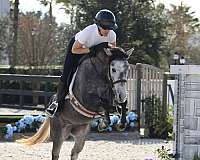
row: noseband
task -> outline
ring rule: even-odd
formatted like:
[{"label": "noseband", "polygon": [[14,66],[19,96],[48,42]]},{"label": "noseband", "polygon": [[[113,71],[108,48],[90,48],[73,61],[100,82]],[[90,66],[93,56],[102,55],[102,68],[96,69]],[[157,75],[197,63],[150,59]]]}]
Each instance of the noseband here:
[{"label": "noseband", "polygon": [[[114,89],[114,85],[120,83],[125,83],[128,81],[125,79],[119,79],[115,81],[112,79],[110,71],[110,64],[113,60],[120,59],[118,58],[114,59],[113,59],[109,61],[109,65],[107,73],[108,73],[105,79],[106,79],[107,82],[108,80],[108,84],[109,84],[106,89],[105,92],[105,94],[108,90],[109,92],[112,96],[116,95],[113,93],[115,93]],[[105,77],[101,75],[98,71],[95,64],[92,62],[91,57],[90,58],[91,64],[92,64],[96,72],[100,79],[104,79],[101,77]],[[100,59],[97,57],[98,60],[103,64],[105,63]],[[103,104],[103,100],[101,100],[102,102]],[[101,96],[100,99],[102,99]]]},{"label": "noseband", "polygon": [[[114,85],[118,83],[121,83],[126,82],[128,81],[124,79],[120,79],[115,81],[114,82],[111,76],[110,69],[110,63],[109,64],[108,63],[109,67],[106,67],[106,73],[107,73],[106,75],[104,71],[103,74],[97,70],[97,67],[93,61],[91,56],[89,56],[90,61],[93,67],[96,72],[98,77],[106,83],[104,92],[100,95],[99,96],[99,104],[102,105],[98,107],[103,107],[106,111],[110,111],[108,110],[113,109],[113,100],[115,96]],[[73,94],[72,89],[72,87],[74,82],[75,76],[74,76],[70,85],[70,90],[69,88],[70,96],[69,94],[70,102],[71,104],[76,111],[85,116],[90,118],[94,118],[99,115],[102,116],[102,113],[100,112],[91,111],[87,109],[86,108],[88,107],[84,107],[76,98]],[[105,62],[100,59],[101,58],[96,57],[104,66]],[[110,62],[112,61],[113,60],[109,61]]]},{"label": "noseband", "polygon": [[113,82],[112,81],[112,86],[113,86],[118,83],[124,83],[122,82],[126,83],[128,81],[126,80],[122,80],[124,79],[120,80],[117,80]]},{"label": "noseband", "polygon": [[[109,67],[109,73],[108,74],[109,78],[108,76],[110,83],[111,81],[111,84],[112,88],[113,88],[115,84],[120,83],[127,83],[127,80],[125,79],[119,79],[115,81],[112,79],[110,71],[110,65],[111,61],[110,60]],[[116,59],[111,59],[114,60]],[[123,59],[122,58],[122,60],[123,60]]]}]

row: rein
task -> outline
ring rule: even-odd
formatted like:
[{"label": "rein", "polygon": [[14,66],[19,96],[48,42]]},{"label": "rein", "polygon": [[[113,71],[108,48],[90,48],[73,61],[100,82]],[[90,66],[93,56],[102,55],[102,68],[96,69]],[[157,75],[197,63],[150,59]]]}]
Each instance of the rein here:
[{"label": "rein", "polygon": [[81,104],[74,95],[72,90],[75,79],[75,77],[77,72],[77,70],[73,76],[69,89],[69,97],[68,97],[70,100],[70,102],[73,107],[77,112],[86,117],[91,118],[96,118],[98,116],[103,116],[103,112],[97,112],[91,111],[87,109],[86,108],[86,107]]},{"label": "rein", "polygon": [[[109,84],[106,88],[104,92],[105,93],[101,95],[105,95],[107,91],[111,94],[115,95],[114,94],[112,81],[110,76],[109,77],[105,76],[104,75],[104,74],[99,73],[95,64],[92,60],[92,56],[88,57],[90,58],[90,61],[99,78],[102,79],[104,79],[101,77],[105,77],[105,79]],[[107,106],[110,104],[106,104],[104,98],[100,97],[99,98],[100,100],[102,105],[104,106],[107,105]],[[101,59],[97,57],[97,58],[102,65],[104,65],[104,63]],[[112,95],[108,95],[111,97],[112,97]],[[109,74],[110,75],[110,71]],[[109,65],[110,67],[110,64]]]},{"label": "rein", "polygon": [[[108,81],[109,85],[110,84],[106,89],[104,92],[106,93],[108,89],[110,91],[108,92],[114,95],[114,91],[113,89],[115,84],[120,83],[125,83],[128,81],[125,79],[121,79],[114,81],[113,80],[111,77],[110,68],[110,64],[112,60],[116,60],[114,59],[113,59],[109,61],[108,74],[108,78],[107,75],[105,79]],[[92,60],[92,58],[91,58],[92,56],[88,57],[90,58],[90,61],[97,74],[100,79],[102,79],[102,75],[99,73],[96,66]],[[97,58],[103,66],[104,63],[101,59],[97,57]],[[106,103],[104,103],[102,98],[100,97],[99,97],[102,103],[102,104],[106,105]],[[116,59],[118,59],[117,57]]]},{"label": "rein", "polygon": [[[98,71],[97,66],[93,61],[92,58],[94,56],[90,55],[88,57],[90,60],[91,64],[96,72],[98,77],[103,80],[107,82],[109,84],[107,85],[106,85],[104,93],[101,94],[103,95],[107,95],[106,98],[99,96],[100,103],[104,109],[104,106],[111,106],[109,102],[109,100],[107,100],[107,97],[113,97],[114,93],[115,93],[113,89],[115,84],[125,82],[127,82],[128,81],[124,79],[120,79],[115,81],[114,82],[111,76],[110,69],[110,64],[113,59],[110,61],[109,62],[109,67],[106,68],[107,72],[107,74],[103,74]],[[87,117],[90,118],[95,118],[98,116],[103,116],[103,114],[102,112],[98,112],[92,111],[87,109],[87,107],[82,105],[77,99],[74,95],[72,91],[73,86],[76,74],[77,73],[75,73],[72,80],[70,85],[69,90],[70,96],[69,94],[70,102],[71,104],[76,111],[82,115]],[[103,65],[105,65],[105,62],[103,61],[98,57],[95,58]],[[108,96],[107,94],[108,92]]]},{"label": "rein", "polygon": [[[112,88],[113,88],[115,84],[120,83],[126,82],[125,83],[128,81],[124,79],[121,79],[114,81],[113,80],[111,77],[110,68],[110,64],[109,66],[109,80],[111,83]],[[113,60],[114,60],[114,59],[113,58]],[[111,62],[111,61],[110,60],[110,62]]]},{"label": "rein", "polygon": [[[127,80],[123,79],[118,80],[114,81],[113,80],[111,77],[110,68],[110,63],[109,65],[109,73],[108,71],[109,75],[108,73],[109,77],[107,78],[110,83],[111,81],[111,87],[112,89],[114,85],[118,83],[122,83],[125,82],[126,84]],[[90,58],[91,63],[93,66],[95,70],[99,77],[100,78],[102,79],[102,77],[100,73],[98,71],[96,67],[96,66],[92,60],[92,57],[91,59],[92,56],[88,57]],[[103,65],[104,63],[102,60],[97,57],[98,61],[99,60]]]}]

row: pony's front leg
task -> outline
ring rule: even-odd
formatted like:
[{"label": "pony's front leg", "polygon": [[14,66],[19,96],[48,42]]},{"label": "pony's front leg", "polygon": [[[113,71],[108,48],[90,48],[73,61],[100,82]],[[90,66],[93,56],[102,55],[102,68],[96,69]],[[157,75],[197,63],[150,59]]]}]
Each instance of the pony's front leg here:
[{"label": "pony's front leg", "polygon": [[110,115],[108,111],[106,111],[105,114],[105,122],[107,126],[109,126],[111,122],[110,117]]},{"label": "pony's front leg", "polygon": [[122,126],[125,127],[126,123],[126,112],[127,100],[123,103],[121,103],[122,110],[121,121]]},{"label": "pony's front leg", "polygon": [[78,155],[82,150],[84,146],[86,137],[87,133],[88,135],[89,129],[89,125],[87,124],[85,125],[77,126],[72,130],[72,134],[74,138],[75,142],[75,144],[71,152],[71,160],[76,160],[78,159]]},{"label": "pony's front leg", "polygon": [[127,126],[126,121],[126,112],[127,100],[123,103],[118,104],[121,106],[121,115],[120,122],[121,123],[117,124],[116,129],[119,131],[124,131],[126,128],[126,124]]}]

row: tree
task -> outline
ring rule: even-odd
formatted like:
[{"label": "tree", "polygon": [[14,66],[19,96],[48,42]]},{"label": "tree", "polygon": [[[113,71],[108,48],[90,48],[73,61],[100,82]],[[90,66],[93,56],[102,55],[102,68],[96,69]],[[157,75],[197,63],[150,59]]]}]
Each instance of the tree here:
[{"label": "tree", "polygon": [[180,6],[171,5],[173,9],[168,11],[170,25],[168,27],[168,43],[170,47],[170,51],[172,55],[173,54],[176,52],[180,53],[183,56],[189,56],[190,52],[190,51],[187,44],[188,38],[195,33],[198,32],[200,25],[198,18],[195,18],[194,16],[194,12],[192,12],[190,11],[190,7],[183,5],[183,3],[182,2]]},{"label": "tree", "polygon": [[196,33],[195,33],[191,35],[188,39],[187,43],[188,53],[186,55],[186,60],[190,63],[200,65],[200,53],[199,55],[200,51],[200,32]]},{"label": "tree", "polygon": [[18,31],[18,23],[19,7],[19,0],[15,0],[14,3],[14,10],[13,15],[14,13],[13,18],[13,38],[12,47],[10,59],[10,63],[11,67],[15,67],[16,63],[17,47]]},{"label": "tree", "polygon": [[2,18],[0,18],[0,61],[2,61],[5,57],[5,56],[9,55],[7,54],[8,50],[8,47],[11,42],[9,41],[11,41],[10,36],[10,29],[9,31],[10,26],[10,22],[8,18],[6,17]]},{"label": "tree", "polygon": [[130,48],[135,47],[135,52],[130,59],[130,63],[136,63],[138,62],[152,64],[159,67],[159,63],[161,55],[161,46],[165,39],[165,30],[167,22],[165,16],[163,16],[164,12],[164,8],[160,7],[156,8],[152,0],[134,0],[136,1],[128,0],[110,0],[108,1],[94,0],[78,1],[72,0],[57,0],[57,2],[64,2],[68,6],[75,6],[76,10],[72,13],[75,20],[73,24],[75,26],[75,30],[78,31],[82,29],[86,26],[93,23],[93,19],[96,13],[101,9],[106,8],[112,10],[116,16],[119,28],[116,32],[118,37],[117,41],[118,45],[126,49]]},{"label": "tree", "polygon": [[59,59],[56,57],[60,57],[60,55],[65,55],[64,51],[66,47],[66,43],[67,39],[65,34],[65,28],[64,26],[58,27],[54,20],[50,26],[49,23],[49,16],[47,15],[46,14],[44,18],[42,18],[41,12],[33,13],[35,12],[28,12],[25,14],[21,14],[20,16],[18,46],[17,63],[18,65],[22,65],[29,66],[29,68],[40,66],[46,66],[50,64],[57,64]]}]

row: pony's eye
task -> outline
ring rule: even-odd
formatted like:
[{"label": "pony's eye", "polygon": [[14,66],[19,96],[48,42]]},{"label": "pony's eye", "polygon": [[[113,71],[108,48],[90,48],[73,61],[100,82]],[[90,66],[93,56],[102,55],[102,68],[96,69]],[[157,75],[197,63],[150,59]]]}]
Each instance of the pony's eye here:
[{"label": "pony's eye", "polygon": [[116,72],[116,69],[112,68],[112,72]]}]

